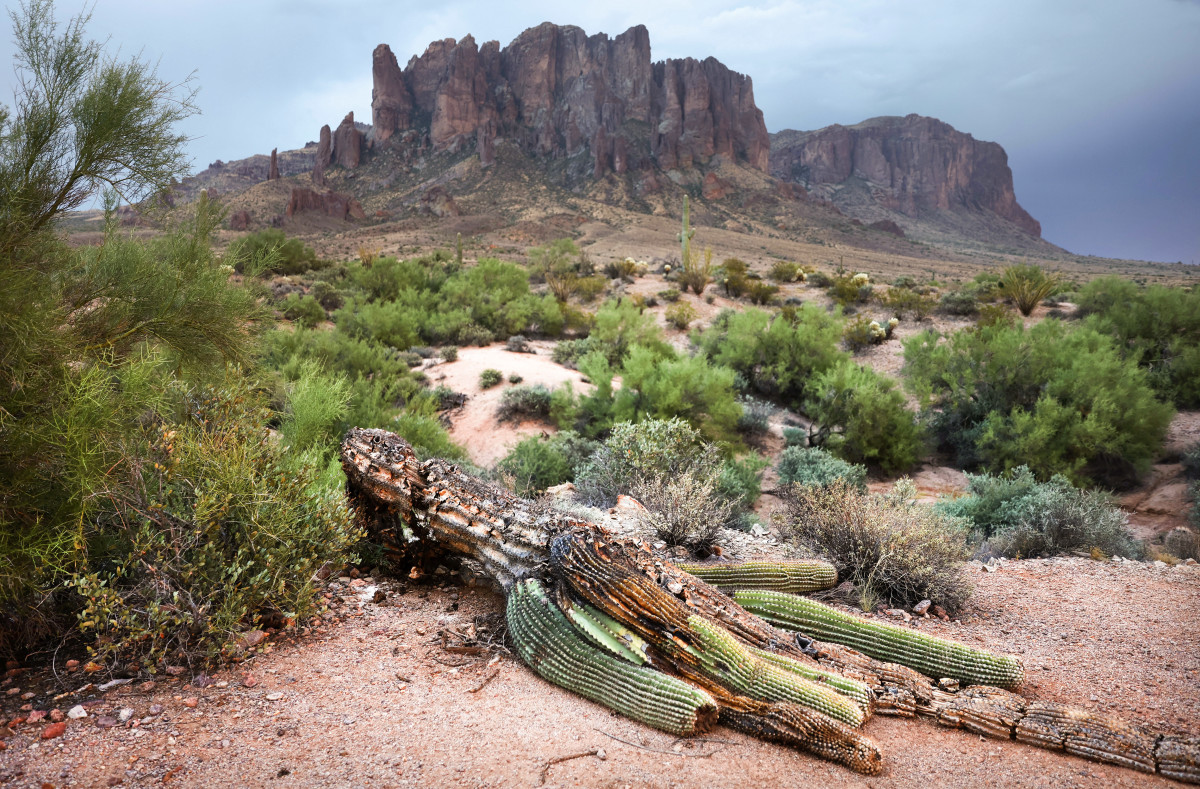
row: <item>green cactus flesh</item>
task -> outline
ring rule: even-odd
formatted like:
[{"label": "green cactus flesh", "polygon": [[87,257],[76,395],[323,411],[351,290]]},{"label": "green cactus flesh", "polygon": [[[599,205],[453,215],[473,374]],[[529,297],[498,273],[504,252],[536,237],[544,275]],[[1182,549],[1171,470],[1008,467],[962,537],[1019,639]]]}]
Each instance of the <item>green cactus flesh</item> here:
[{"label": "green cactus flesh", "polygon": [[733,691],[750,698],[770,702],[792,703],[815,710],[853,727],[860,727],[865,719],[865,711],[852,701],[831,689],[757,657],[725,630],[694,614],[687,622],[698,638],[692,649],[703,672]]},{"label": "green cactus flesh", "polygon": [[540,584],[533,579],[514,584],[508,598],[507,619],[512,638],[522,659],[536,672],[549,681],[640,722],[669,733],[684,736],[707,730],[715,722],[717,714],[716,702],[709,694],[682,681],[651,669],[633,665],[603,652],[584,640],[571,623],[546,596]]},{"label": "green cactus flesh", "polygon": [[982,684],[1011,689],[1020,685],[1024,677],[1024,668],[1017,657],[999,655],[895,625],[867,621],[806,598],[770,591],[741,591],[734,594],[734,599],[748,611],[784,628],[800,631],[809,636],[849,646],[875,659],[899,663],[935,679],[952,678],[966,684]]},{"label": "green cactus flesh", "polygon": [[575,601],[559,601],[560,608],[577,630],[581,634],[596,646],[611,653],[617,657],[640,666],[649,663],[647,652],[649,648],[647,642],[626,626],[595,608],[589,605]]},{"label": "green cactus flesh", "polygon": [[756,589],[795,593],[805,593],[830,588],[837,583],[837,572],[833,565],[819,561],[749,561],[740,563],[708,564],[676,563],[679,569],[723,590]]},{"label": "green cactus flesh", "polygon": [[831,689],[852,701],[869,715],[873,705],[873,694],[866,683],[798,661],[787,656],[751,647],[750,652],[761,660],[800,676],[819,685],[826,685]]}]

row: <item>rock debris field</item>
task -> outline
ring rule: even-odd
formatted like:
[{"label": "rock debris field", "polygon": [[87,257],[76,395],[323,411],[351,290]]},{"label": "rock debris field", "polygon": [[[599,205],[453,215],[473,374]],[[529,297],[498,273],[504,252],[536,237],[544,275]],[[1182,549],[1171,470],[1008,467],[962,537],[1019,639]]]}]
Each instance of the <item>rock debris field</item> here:
[{"label": "rock debris field", "polygon": [[[681,740],[630,721],[539,679],[503,646],[503,597],[447,574],[420,581],[341,577],[328,582],[330,612],[294,634],[265,639],[244,662],[204,675],[189,670],[113,685],[83,669],[10,667],[0,692],[5,728],[0,726],[0,785],[7,787],[127,786],[368,787],[717,787],[815,784],[834,787],[990,786],[995,787],[1179,786],[1168,780],[1006,741],[986,739],[924,720],[873,717],[864,728],[885,753],[886,773],[870,779],[796,751],[755,740],[720,727],[694,740]],[[1200,566],[1060,558],[967,565],[977,591],[959,620],[914,617],[906,626],[1023,657],[1028,672],[1023,695],[1116,714],[1161,732],[1200,733]]]}]

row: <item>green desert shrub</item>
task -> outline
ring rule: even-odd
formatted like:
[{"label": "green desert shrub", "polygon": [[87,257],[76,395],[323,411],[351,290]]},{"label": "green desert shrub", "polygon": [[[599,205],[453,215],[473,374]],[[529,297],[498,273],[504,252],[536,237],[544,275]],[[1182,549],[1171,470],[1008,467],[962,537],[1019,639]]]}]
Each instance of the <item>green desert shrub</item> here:
[{"label": "green desert shrub", "polygon": [[1181,460],[1183,467],[1185,477],[1191,480],[1196,480],[1200,479],[1200,442],[1193,444],[1182,453]]},{"label": "green desert shrub", "polygon": [[1164,549],[1172,555],[1182,560],[1192,559],[1200,562],[1200,540],[1194,531],[1185,527],[1176,527],[1168,532],[1164,538]]},{"label": "green desert shrub", "polygon": [[917,321],[922,321],[930,316],[939,303],[934,293],[925,292],[911,288],[892,287],[880,298],[880,302],[897,318],[904,318],[906,315]]},{"label": "green desert shrub", "polygon": [[721,497],[746,510],[750,509],[760,496],[762,476],[765,469],[770,466],[770,461],[755,453],[751,453],[740,459],[727,459],[723,465],[718,480],[717,490]]},{"label": "green desert shrub", "polygon": [[827,449],[849,461],[878,467],[889,474],[909,468],[919,459],[924,449],[923,432],[895,381],[867,367],[846,360],[816,376],[811,385],[805,411],[820,427],[809,436],[810,444]]},{"label": "green desert shrub", "polygon": [[963,573],[963,563],[969,556],[965,527],[960,522],[930,508],[913,503],[908,496],[864,494],[853,485],[841,480],[825,486],[794,486],[790,488],[780,526],[783,534],[801,549],[831,561],[838,570],[839,579],[853,582],[863,610],[873,610],[879,603],[905,608],[927,599],[952,611],[960,608],[972,591]]},{"label": "green desert shrub", "polygon": [[551,410],[552,392],[546,386],[539,384],[530,386],[514,386],[505,390],[502,394],[497,416],[500,421],[532,419],[549,419]]},{"label": "green desert shrub", "polygon": [[1082,287],[1078,297],[1078,315],[1087,318],[1087,325],[1114,337],[1120,350],[1147,371],[1150,382],[1164,399],[1169,399],[1181,408],[1200,408],[1200,288],[1189,289],[1154,285],[1143,288],[1117,277],[1101,277]]},{"label": "green desert shrub", "polygon": [[326,311],[312,295],[301,295],[297,293],[292,293],[287,296],[282,306],[282,311],[285,318],[306,328],[313,328],[326,320]]},{"label": "green desert shrub", "polygon": [[696,309],[688,302],[679,301],[668,307],[665,312],[665,318],[667,323],[671,326],[681,331],[686,330],[689,326],[698,316]]},{"label": "green desert shrub", "polygon": [[574,480],[577,471],[596,450],[598,444],[571,431],[561,431],[547,438],[535,436],[522,440],[497,464],[497,471],[509,481],[515,493],[524,496],[532,496],[551,487]]},{"label": "green desert shrub", "polygon": [[342,333],[357,339],[370,340],[401,350],[407,349],[419,343],[421,336],[424,311],[405,301],[363,302],[352,299],[334,313],[334,322]]},{"label": "green desert shrub", "polygon": [[657,295],[665,302],[670,303],[678,302],[681,296],[679,289],[675,288],[671,288],[661,291],[659,291]]},{"label": "green desert shrub", "polygon": [[752,308],[737,312],[728,309],[719,313],[709,328],[695,338],[703,353],[716,364],[735,370],[759,393],[794,404],[800,402],[812,379],[818,374],[834,366],[847,355],[838,348],[841,331],[841,317],[829,314],[814,305],[805,303],[794,311],[790,317]]},{"label": "green desert shrub", "polygon": [[503,373],[493,368],[489,368],[482,371],[479,378],[479,385],[481,389],[486,389],[491,388],[501,383],[504,379]]},{"label": "green desert shrub", "polygon": [[868,274],[862,273],[853,274],[840,270],[831,279],[827,292],[834,302],[849,311],[856,305],[866,304],[872,298],[873,290]]},{"label": "green desert shrub", "polygon": [[314,613],[319,603],[311,578],[324,561],[341,559],[359,536],[341,490],[315,484],[315,471],[305,467],[284,467],[282,453],[267,431],[268,414],[263,398],[235,377],[218,388],[195,393],[178,422],[157,428],[146,457],[137,461],[136,486],[110,501],[109,540],[103,551],[94,556],[91,570],[77,574],[71,585],[86,601],[78,614],[79,628],[93,639],[89,651],[98,659],[137,657],[147,666],[233,653],[238,635],[270,613],[294,620]]},{"label": "green desert shrub", "polygon": [[675,476],[651,476],[635,480],[630,494],[641,503],[646,510],[642,517],[644,523],[650,527],[660,539],[669,545],[687,547],[696,552],[707,552],[716,541],[721,529],[735,523],[735,504],[721,495],[719,475],[711,473],[709,469],[694,468]]},{"label": "green desert shrub", "polygon": [[443,425],[434,413],[409,410],[402,412],[393,419],[387,427],[410,443],[419,458],[424,459],[434,457],[457,461],[466,461],[468,457],[465,449],[453,442]]},{"label": "green desert shrub", "polygon": [[440,356],[442,360],[448,363],[457,361],[459,351],[456,346],[450,345],[451,346],[446,346],[441,349]]},{"label": "green desert shrub", "polygon": [[738,431],[743,434],[751,436],[761,436],[769,431],[769,420],[774,411],[773,407],[768,403],[760,399],[750,396],[743,396],[738,399],[742,409],[737,424]]},{"label": "green desert shrub", "polygon": [[957,332],[946,337],[930,330],[908,341],[905,346],[906,385],[919,399],[938,446],[955,454],[959,466],[1001,472],[1027,464],[1040,480],[1062,473],[1074,481],[1096,480],[1116,483],[1145,468],[1158,452],[1174,409],[1157,399],[1144,371],[1122,354],[1110,337],[1086,326],[1070,326],[1056,320],[1045,320],[1029,329],[1010,323]]},{"label": "green desert shrub", "polygon": [[1033,472],[1024,466],[1004,475],[968,475],[968,492],[966,496],[940,502],[937,507],[941,513],[961,518],[970,523],[979,538],[987,540],[992,551],[1009,556],[1053,555],[1096,548],[1108,555],[1140,556],[1143,551],[1129,531],[1125,514],[1113,503],[1111,496],[1101,491],[1076,489],[1063,476],[1056,476],[1045,482],[1038,482]]},{"label": "green desert shrub", "polygon": [[849,463],[819,448],[809,448],[798,446],[788,446],[782,453],[776,467],[781,485],[792,485],[826,487],[840,481],[861,492],[866,493],[866,468],[861,465]]},{"label": "green desert shrub", "polygon": [[964,288],[943,293],[939,301],[939,309],[946,314],[958,316],[973,316],[979,312],[979,303],[975,290]]},{"label": "green desert shrub", "polygon": [[326,310],[335,310],[343,306],[344,301],[341,293],[334,285],[327,281],[321,280],[317,280],[310,288],[309,295],[316,300],[318,304]]},{"label": "green desert shrub", "polygon": [[[321,268],[323,264],[318,261],[314,250],[298,239],[288,239],[282,230],[275,228],[268,228],[255,232],[233,243],[227,255],[232,260],[236,261],[234,267],[239,273],[288,275],[301,274],[309,270]],[[256,260],[268,261],[264,270],[247,270],[246,262]]]},{"label": "green desert shrub", "polygon": [[518,334],[509,337],[506,343],[506,350],[517,353],[533,353],[533,350],[529,343],[528,339],[523,335]]},{"label": "green desert shrub", "polygon": [[808,445],[808,435],[807,431],[791,426],[782,428],[782,433],[786,447],[804,447]]},{"label": "green desert shrub", "polygon": [[873,345],[881,344],[892,337],[895,328],[899,321],[893,318],[881,324],[878,320],[870,320],[866,315],[860,315],[845,324],[842,339],[847,349],[856,353]]},{"label": "green desert shrub", "polygon": [[298,379],[290,384],[286,397],[284,413],[280,422],[279,430],[285,445],[293,452],[303,453],[320,446],[330,446],[340,439],[345,418],[348,412],[352,392],[349,384],[342,376],[325,374],[315,361],[310,360],[303,365]]},{"label": "green desert shrub", "polygon": [[773,280],[783,283],[787,283],[804,280],[805,276],[800,265],[793,262],[783,261],[776,261],[772,266],[768,276]]}]

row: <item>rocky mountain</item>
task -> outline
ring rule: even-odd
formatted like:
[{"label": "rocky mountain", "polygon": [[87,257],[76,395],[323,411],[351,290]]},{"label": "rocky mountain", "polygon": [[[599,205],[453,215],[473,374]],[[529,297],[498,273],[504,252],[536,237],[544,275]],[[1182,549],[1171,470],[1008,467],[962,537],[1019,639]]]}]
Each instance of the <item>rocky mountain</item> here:
[{"label": "rocky mountain", "polygon": [[1040,239],[1041,225],[1017,203],[1006,153],[998,143],[980,141],[937,119],[912,114],[904,117],[877,117],[852,126],[835,125],[809,132],[787,130],[771,135],[770,171],[773,176],[800,185],[814,195],[830,201],[848,215],[867,221],[893,218],[881,215],[880,209],[912,219],[938,219],[939,212],[989,212]]},{"label": "rocky mountain", "polygon": [[356,134],[352,115],[347,117],[333,134],[328,161],[352,169],[365,157],[391,148],[415,158],[423,153],[474,149],[484,167],[493,163],[496,140],[510,139],[531,156],[577,159],[576,173],[594,177],[640,169],[687,169],[719,157],[766,172],[768,165],[769,141],[762,113],[755,105],[751,78],[732,71],[713,58],[651,61],[649,32],[639,25],[611,39],[605,33],[589,36],[580,28],[546,23],[525,31],[503,49],[495,40],[478,45],[472,36],[432,42],[422,55],[412,57],[403,69],[386,43],[373,51],[372,125],[368,134]]}]

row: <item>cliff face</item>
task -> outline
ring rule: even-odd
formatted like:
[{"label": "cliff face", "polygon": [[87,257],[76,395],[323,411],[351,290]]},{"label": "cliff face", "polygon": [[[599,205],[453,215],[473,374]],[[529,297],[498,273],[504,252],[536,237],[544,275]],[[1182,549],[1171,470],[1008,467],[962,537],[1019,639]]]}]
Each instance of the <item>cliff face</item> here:
[{"label": "cliff face", "polygon": [[[360,145],[395,145],[410,130],[428,136],[421,141],[436,151],[475,146],[485,166],[490,161],[496,137],[510,138],[532,155],[558,157],[589,153],[594,176],[655,165],[663,169],[688,168],[718,154],[766,172],[770,145],[761,111],[755,106],[751,78],[731,71],[715,59],[651,62],[648,30],[639,25],[612,39],[603,34],[588,36],[578,27],[546,24],[525,31],[502,50],[496,41],[478,46],[472,36],[433,42],[421,56],[414,56],[402,70],[387,44],[377,47],[373,56],[373,130]],[[338,163],[353,168],[352,157],[339,137],[333,146]]]},{"label": "cliff face", "polygon": [[941,121],[913,114],[903,117],[881,117],[850,127],[836,125],[812,132],[785,131],[772,135],[770,172],[773,176],[814,189],[826,184],[838,185],[855,176],[869,182],[876,200],[885,207],[915,218],[929,211],[959,208],[991,211],[1038,238],[1042,227],[1016,201],[1007,155],[998,143],[979,141]]}]

